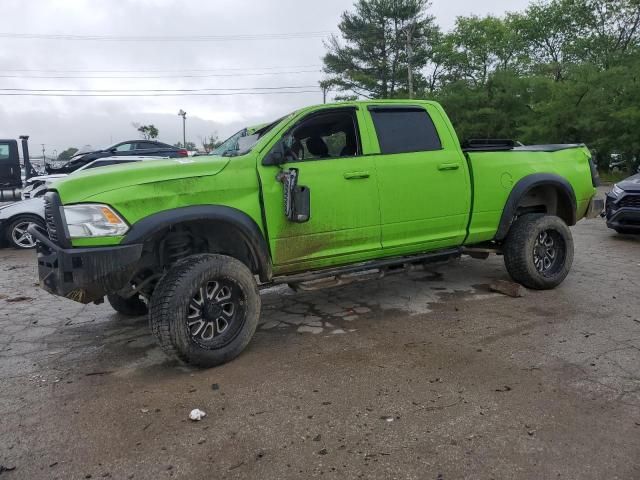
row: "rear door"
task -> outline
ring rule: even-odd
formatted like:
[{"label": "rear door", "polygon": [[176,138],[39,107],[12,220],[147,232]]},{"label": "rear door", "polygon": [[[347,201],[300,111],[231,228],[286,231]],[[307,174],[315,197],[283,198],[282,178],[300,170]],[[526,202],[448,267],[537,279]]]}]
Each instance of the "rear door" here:
[{"label": "rear door", "polygon": [[408,105],[384,105],[368,107],[368,114],[372,130],[376,132],[379,154],[374,157],[380,198],[382,244],[386,254],[412,253],[462,244],[465,237],[471,206],[470,178],[467,164],[455,137],[450,130],[440,111],[430,104]]},{"label": "rear door", "polygon": [[159,153],[163,149],[159,145],[153,142],[146,141],[142,141],[137,143],[135,148],[133,154],[138,155],[154,155]]}]

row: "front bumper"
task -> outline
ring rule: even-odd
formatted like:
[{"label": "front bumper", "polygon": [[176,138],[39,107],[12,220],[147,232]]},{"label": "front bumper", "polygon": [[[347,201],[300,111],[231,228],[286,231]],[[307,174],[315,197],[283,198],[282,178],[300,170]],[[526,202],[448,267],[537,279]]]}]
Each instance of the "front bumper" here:
[{"label": "front bumper", "polygon": [[135,271],[142,253],[143,245],[139,244],[101,248],[73,248],[65,249],[55,244],[36,225],[31,225],[28,230],[37,240],[38,271],[41,288],[53,294],[86,304],[102,299],[105,295],[119,291],[127,285]]},{"label": "front bumper", "polygon": [[628,193],[626,192],[619,197],[614,197],[608,193],[606,203],[605,215],[607,227],[618,230],[632,231],[640,233],[640,192],[634,192]]}]

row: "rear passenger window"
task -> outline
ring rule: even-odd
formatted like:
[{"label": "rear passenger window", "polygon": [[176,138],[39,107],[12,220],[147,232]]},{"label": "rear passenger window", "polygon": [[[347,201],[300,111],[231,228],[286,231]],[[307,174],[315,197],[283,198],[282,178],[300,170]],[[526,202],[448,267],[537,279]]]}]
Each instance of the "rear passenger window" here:
[{"label": "rear passenger window", "polygon": [[372,107],[370,111],[376,131],[380,148],[382,154],[393,154],[411,152],[440,150],[442,145],[434,124],[427,112],[420,108],[380,108]]}]

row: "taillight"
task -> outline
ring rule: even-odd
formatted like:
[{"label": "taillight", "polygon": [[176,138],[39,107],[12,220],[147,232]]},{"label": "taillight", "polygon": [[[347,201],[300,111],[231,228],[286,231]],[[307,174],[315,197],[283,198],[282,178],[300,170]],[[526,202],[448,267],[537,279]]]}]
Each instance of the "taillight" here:
[{"label": "taillight", "polygon": [[181,149],[179,150],[178,151],[178,156],[181,157],[188,157],[188,151],[185,149]]}]

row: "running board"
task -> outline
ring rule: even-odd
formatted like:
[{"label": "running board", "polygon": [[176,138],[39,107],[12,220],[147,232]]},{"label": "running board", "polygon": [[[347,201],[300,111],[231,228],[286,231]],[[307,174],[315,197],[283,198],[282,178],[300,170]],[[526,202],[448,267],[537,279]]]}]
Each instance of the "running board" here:
[{"label": "running board", "polygon": [[502,255],[502,248],[494,243],[483,243],[467,247],[462,247],[462,254],[468,255],[475,259],[487,259],[490,255],[494,254],[498,255]]},{"label": "running board", "polygon": [[[346,275],[375,270],[381,270],[377,277],[379,278],[394,267],[401,266],[404,270],[416,264],[433,263],[444,261],[459,257],[462,253],[462,248],[449,249],[412,256],[395,257],[349,265],[341,267],[319,270],[301,274],[286,275],[274,277],[268,284],[261,285],[261,287],[267,287],[282,284],[291,284],[295,285],[308,282],[311,282],[332,277],[343,277]],[[362,275],[361,279],[370,279],[371,277],[367,275]],[[359,280],[358,276],[354,275],[352,281]]]}]

